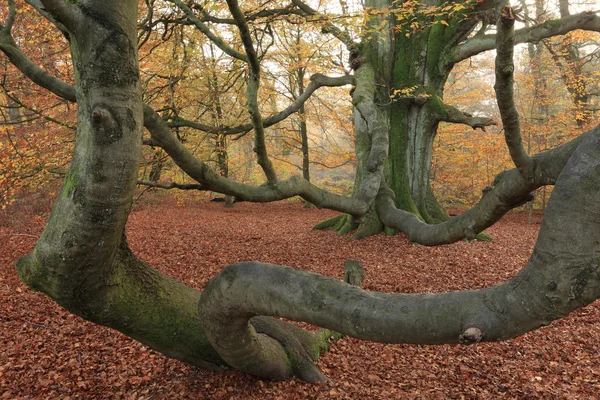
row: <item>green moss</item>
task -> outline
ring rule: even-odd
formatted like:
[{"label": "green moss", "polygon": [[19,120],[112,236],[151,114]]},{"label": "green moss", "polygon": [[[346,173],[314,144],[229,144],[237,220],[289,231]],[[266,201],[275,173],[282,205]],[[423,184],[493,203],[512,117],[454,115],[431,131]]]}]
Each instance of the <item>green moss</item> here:
[{"label": "green moss", "polygon": [[38,278],[41,274],[42,270],[42,266],[36,256],[36,249],[34,248],[33,252],[24,256],[19,258],[15,263],[16,271],[18,276],[24,283],[35,291],[40,291],[41,289],[39,285]]},{"label": "green moss", "polygon": [[476,235],[475,239],[483,242],[492,241],[492,237],[490,234],[483,232],[482,232],[477,235]]},{"label": "green moss", "polygon": [[345,214],[341,214],[336,216],[323,221],[322,221],[313,227],[314,230],[322,230],[332,228],[342,219],[344,218]]},{"label": "green moss", "polygon": [[388,236],[392,236],[396,235],[399,231],[396,229],[390,228],[385,226],[384,231]]},{"label": "green moss", "polygon": [[442,116],[446,114],[446,106],[444,102],[441,97],[436,94],[432,94],[429,98],[427,102],[427,106],[429,110],[433,113],[437,115]]},{"label": "green moss", "polygon": [[167,276],[163,275],[134,258],[118,262],[106,287],[110,288],[100,300],[102,307],[92,320],[97,323],[114,328],[166,355],[203,368],[214,368],[214,365],[225,365],[210,344],[199,323],[197,312],[197,306],[201,293],[182,284]]},{"label": "green moss", "polygon": [[64,199],[68,198],[72,193],[77,182],[76,175],[75,173],[69,172],[65,178],[63,185],[63,188],[61,194],[61,198]]}]

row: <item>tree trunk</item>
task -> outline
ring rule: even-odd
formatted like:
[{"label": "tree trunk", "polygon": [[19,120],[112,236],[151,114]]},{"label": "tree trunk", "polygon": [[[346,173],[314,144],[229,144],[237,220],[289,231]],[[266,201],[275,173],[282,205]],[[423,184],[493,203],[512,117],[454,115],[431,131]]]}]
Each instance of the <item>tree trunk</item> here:
[{"label": "tree trunk", "polygon": [[[309,154],[308,129],[306,119],[305,103],[300,106],[298,113],[299,119],[299,130],[301,143],[302,161],[302,172],[303,178],[310,183],[310,161]],[[304,68],[298,68],[296,71],[297,75],[298,93],[298,97],[304,94],[305,88],[304,84],[305,70]],[[314,206],[310,202],[305,200],[304,205],[305,208],[311,208]]]},{"label": "tree trunk", "polygon": [[[224,177],[227,178],[229,174],[229,166],[227,145],[227,136],[219,132],[216,136],[216,142],[217,164],[219,174]],[[225,207],[230,208],[234,206],[233,196],[229,195],[225,195]]]},{"label": "tree trunk", "polygon": [[[442,100],[444,86],[453,65],[449,60],[449,55],[464,33],[472,27],[473,21],[467,19],[459,12],[447,26],[432,19],[420,21],[422,28],[415,31],[406,31],[406,24],[395,26],[394,16],[372,16],[359,52],[351,56],[355,67],[368,62],[375,71],[376,96],[375,101],[387,124],[389,143],[389,154],[385,172],[386,182],[395,195],[396,208],[412,213],[425,222],[436,223],[447,220],[449,216],[438,202],[429,182],[433,144],[440,121],[445,119],[448,109]],[[381,232],[384,227],[373,208],[368,216],[361,221],[354,221],[348,216],[332,220],[320,224],[316,228],[332,228],[342,235],[358,227],[354,239]],[[367,166],[359,161],[370,151],[368,126],[362,120],[360,113],[355,112],[356,152],[359,160],[354,187],[359,187],[362,171]],[[369,0],[366,5],[375,9],[392,7],[392,2],[384,0]],[[390,235],[396,231],[385,229]]]},{"label": "tree trunk", "polygon": [[72,162],[43,234],[30,254],[17,261],[17,271],[22,280],[34,289],[45,293],[66,309],[88,320],[115,328],[166,354],[199,366],[213,369],[224,363],[208,342],[195,317],[200,293],[152,269],[133,256],[124,238],[124,228],[131,206],[140,160],[143,119],[137,60],[136,31],[137,1],[106,0],[76,7],[64,1],[57,8],[70,31],[71,49],[75,72],[78,109],[78,133]]}]

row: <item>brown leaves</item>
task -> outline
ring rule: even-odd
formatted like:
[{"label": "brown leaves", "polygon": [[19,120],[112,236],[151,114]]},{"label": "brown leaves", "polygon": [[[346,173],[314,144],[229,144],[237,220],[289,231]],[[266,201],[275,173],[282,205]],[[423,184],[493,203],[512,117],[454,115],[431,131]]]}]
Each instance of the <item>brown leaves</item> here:
[{"label": "brown leaves", "polygon": [[[15,258],[30,250],[36,239],[26,236],[2,236],[0,253],[0,399],[26,398],[215,399],[338,399],[457,398],[595,398],[600,388],[600,305],[595,303],[552,325],[513,341],[465,346],[433,346],[387,345],[346,338],[336,343],[320,360],[319,367],[332,381],[320,385],[308,384],[295,379],[285,382],[264,381],[239,372],[206,372],[167,358],[116,332],[87,322],[66,312],[41,294],[32,292],[18,280],[12,264]],[[335,214],[330,211],[302,208],[302,203],[253,204],[239,203],[232,209],[225,209],[221,204],[186,202],[185,207],[177,206],[169,198],[157,197],[153,201],[145,200],[131,215],[127,233],[133,249],[141,258],[177,279],[199,288],[226,264],[244,260],[255,260],[290,265],[341,278],[345,259],[358,259],[365,265],[365,288],[388,292],[435,292],[475,288],[496,284],[512,275],[527,262],[539,225],[526,225],[526,215],[510,213],[490,232],[495,240],[490,243],[461,243],[435,248],[412,245],[401,236],[389,237],[382,235],[354,243],[329,231],[312,231],[311,227],[318,221]],[[0,236],[15,233],[39,235],[43,222],[32,217],[0,226]]]}]

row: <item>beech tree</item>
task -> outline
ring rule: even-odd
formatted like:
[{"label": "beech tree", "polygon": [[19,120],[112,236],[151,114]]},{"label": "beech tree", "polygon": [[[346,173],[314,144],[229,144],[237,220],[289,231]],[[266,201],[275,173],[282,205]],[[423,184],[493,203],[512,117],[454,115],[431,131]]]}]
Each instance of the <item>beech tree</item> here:
[{"label": "beech tree", "polygon": [[[164,118],[142,101],[137,52],[137,0],[30,0],[26,1],[61,30],[69,42],[76,85],[72,86],[37,66],[19,48],[11,33],[22,4],[7,0],[5,17],[0,30],[0,49],[28,78],[63,98],[77,102],[77,135],[72,161],[45,229],[32,252],[16,262],[18,274],[32,289],[42,291],[62,306],[90,321],[112,327],[167,355],[203,368],[233,367],[261,377],[285,379],[295,375],[312,382],[325,379],[313,363],[334,332],[368,340],[390,343],[467,343],[508,339],[545,325],[600,297],[600,220],[596,209],[600,190],[600,126],[566,144],[533,157],[524,151],[513,96],[513,49],[516,42],[533,41],[579,28],[598,30],[600,23],[596,13],[575,14],[520,30],[514,30],[515,10],[503,1],[478,1],[465,5],[449,2],[422,3],[367,0],[374,11],[360,44],[325,18],[322,31],[335,35],[349,47],[354,74],[339,77],[313,76],[303,95],[282,112],[263,118],[257,103],[261,63],[250,21],[269,15],[296,15],[319,19],[318,12],[299,0],[277,9],[245,11],[237,0],[226,0],[230,17],[214,17],[199,3],[172,0],[183,23],[193,25],[210,38],[224,53],[247,63],[247,106],[252,124],[218,130],[225,133],[254,129],[256,158],[268,182],[256,188],[226,179],[193,156],[170,130],[175,126],[192,126],[198,122]],[[298,195],[314,204],[347,213],[344,230],[376,219],[389,228],[405,232],[411,240],[428,245],[447,243],[474,236],[509,210],[530,198],[530,192],[541,185],[556,184],[529,264],[509,281],[487,289],[436,294],[390,294],[370,292],[329,277],[281,266],[252,261],[227,266],[200,292],[162,274],[135,257],[127,245],[124,229],[136,184],[144,126],[152,137],[144,141],[162,148],[190,176],[204,188],[235,196],[242,200],[266,202]],[[432,140],[439,121],[451,121],[482,128],[494,121],[468,115],[442,102],[443,84],[453,63],[493,47],[497,50],[495,87],[507,144],[516,168],[501,173],[474,208],[441,224],[429,225],[421,219],[433,214],[427,175]],[[299,109],[303,101],[320,86],[354,84],[353,96],[358,165],[354,196],[345,197],[326,192],[299,177],[279,181],[265,146],[265,128]],[[208,27],[208,22],[234,25],[239,32],[239,46],[229,46]],[[272,317],[282,317],[316,325],[325,329],[310,332]],[[347,262],[349,282],[356,282],[357,262]],[[498,28],[495,35],[484,32],[493,21]],[[399,23],[399,15],[409,19],[408,27]],[[411,8],[405,15],[393,8]],[[480,24],[479,34],[470,34]]]}]

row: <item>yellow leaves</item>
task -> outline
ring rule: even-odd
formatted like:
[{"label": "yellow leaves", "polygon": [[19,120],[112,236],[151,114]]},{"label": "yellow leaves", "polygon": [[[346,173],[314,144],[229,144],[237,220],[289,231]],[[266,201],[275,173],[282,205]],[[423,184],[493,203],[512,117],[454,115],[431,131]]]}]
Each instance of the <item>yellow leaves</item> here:
[{"label": "yellow leaves", "polygon": [[424,88],[420,85],[412,85],[414,86],[396,89],[391,92],[390,97],[393,101],[408,98],[425,100],[431,97],[431,95],[423,92]]},{"label": "yellow leaves", "polygon": [[442,24],[442,25],[449,26],[448,22],[444,20],[442,20],[438,22]]}]

